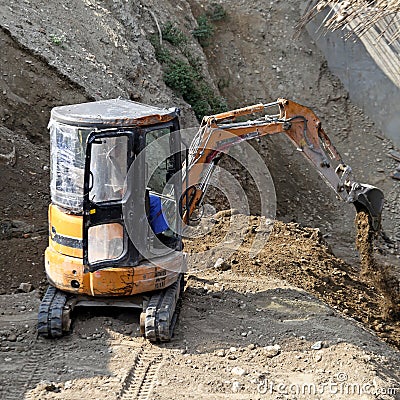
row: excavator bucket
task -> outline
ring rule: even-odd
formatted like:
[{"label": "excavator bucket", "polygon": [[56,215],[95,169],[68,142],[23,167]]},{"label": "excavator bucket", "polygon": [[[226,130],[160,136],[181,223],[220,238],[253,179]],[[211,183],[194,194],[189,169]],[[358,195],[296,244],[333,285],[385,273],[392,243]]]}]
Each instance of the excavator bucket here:
[{"label": "excavator bucket", "polygon": [[378,231],[381,226],[381,215],[384,203],[384,197],[383,192],[379,189],[373,186],[366,184],[354,183],[353,188],[349,193],[350,201],[354,203],[357,211],[364,210],[368,211],[371,221],[371,225],[374,231]]}]

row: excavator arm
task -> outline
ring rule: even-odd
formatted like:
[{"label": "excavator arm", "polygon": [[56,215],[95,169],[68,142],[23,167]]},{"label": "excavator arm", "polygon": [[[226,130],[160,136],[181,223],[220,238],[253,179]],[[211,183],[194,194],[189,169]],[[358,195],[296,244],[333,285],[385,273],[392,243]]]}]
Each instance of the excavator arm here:
[{"label": "excavator arm", "polygon": [[[357,210],[366,209],[370,216],[373,229],[379,231],[384,198],[383,194],[379,189],[369,185],[356,182],[351,178],[351,168],[344,164],[340,155],[323,129],[321,122],[312,110],[293,101],[279,98],[276,102],[265,104],[259,104],[210,116],[204,117],[200,127],[189,149],[188,165],[184,183],[184,194],[182,198],[184,209],[183,221],[188,224],[190,216],[201,203],[205,194],[213,171],[220,158],[231,147],[242,142],[267,135],[278,134],[286,134],[298,149],[342,200],[353,203]],[[274,108],[278,111],[274,114],[266,113]],[[241,122],[246,117],[251,119]]]}]

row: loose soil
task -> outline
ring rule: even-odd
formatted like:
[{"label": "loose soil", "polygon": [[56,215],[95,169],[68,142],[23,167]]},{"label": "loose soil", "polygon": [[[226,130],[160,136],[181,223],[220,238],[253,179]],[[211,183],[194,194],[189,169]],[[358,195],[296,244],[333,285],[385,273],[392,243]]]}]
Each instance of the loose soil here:
[{"label": "loose soil", "polygon": [[[394,311],[399,308],[398,281],[389,274],[388,270],[375,262],[369,240],[369,258],[365,262],[366,248],[360,250],[363,257],[364,270],[369,272],[367,281],[365,272],[361,279],[358,269],[348,264],[333,254],[331,248],[323,238],[319,229],[303,227],[296,223],[285,223],[276,221],[271,232],[261,218],[252,216],[232,215],[234,216],[214,217],[204,225],[210,227],[206,242],[203,237],[187,242],[184,250],[195,253],[191,260],[193,268],[209,268],[213,266],[212,262],[202,262],[205,252],[211,252],[216,249],[215,257],[221,257],[224,261],[222,268],[232,269],[235,273],[253,277],[266,276],[282,279],[307,291],[347,316],[362,322],[386,341],[400,348],[400,322],[398,316]],[[256,256],[251,257],[251,251],[256,235],[261,235],[269,238]],[[241,232],[242,243],[237,250],[227,252],[233,237],[228,233],[232,228],[236,232]],[[359,226],[359,237],[369,229],[368,217],[359,212],[358,221],[363,218],[367,225]],[[220,243],[228,242],[222,249],[218,250]]]},{"label": "loose soil", "polygon": [[357,212],[355,221],[357,229],[357,233],[356,246],[360,254],[361,265],[361,269],[360,273],[361,277],[374,286],[378,291],[382,298],[382,316],[386,321],[392,318],[399,321],[399,305],[400,299],[399,294],[400,286],[399,281],[394,275],[394,268],[389,265],[382,265],[375,260],[374,251],[374,239],[376,235],[371,226],[368,213],[364,211]]},{"label": "loose soil", "polygon": [[[318,229],[304,228],[295,223],[275,223],[266,245],[254,258],[248,252],[257,233],[264,233],[259,218],[236,215],[232,218],[223,212],[203,221],[211,230],[206,243],[203,237],[187,241],[186,247],[196,268],[201,270],[201,259],[208,266],[203,251],[213,251],[217,259],[222,259],[233,240],[225,235],[231,225],[242,227],[243,245],[217,266],[188,274],[174,339],[167,344],[151,344],[139,337],[139,314],[122,310],[104,311],[78,311],[74,314],[73,333],[56,341],[36,338],[35,329],[39,294],[35,292],[0,296],[0,356],[5,360],[0,366],[0,391],[5,399],[75,400],[92,397],[100,400],[129,399],[217,399],[221,398],[252,399],[282,399],[294,393],[289,387],[296,388],[296,399],[332,399],[333,393],[326,385],[344,385],[343,392],[335,391],[335,399],[357,398],[359,392],[347,392],[354,387],[367,399],[375,398],[373,392],[361,392],[362,384],[369,384],[384,394],[381,399],[396,399],[400,378],[397,366],[400,362],[399,353],[383,343],[373,332],[397,346],[400,326],[382,320],[379,293],[359,280],[357,272],[332,254]],[[228,243],[220,250],[216,250],[222,239]],[[303,391],[311,384],[313,392]]]}]

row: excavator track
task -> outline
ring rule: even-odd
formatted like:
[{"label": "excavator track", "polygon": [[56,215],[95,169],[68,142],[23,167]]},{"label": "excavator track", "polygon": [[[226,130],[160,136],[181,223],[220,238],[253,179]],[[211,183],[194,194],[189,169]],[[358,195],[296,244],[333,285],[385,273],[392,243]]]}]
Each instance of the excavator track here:
[{"label": "excavator track", "polygon": [[64,309],[67,299],[67,294],[59,290],[52,286],[49,286],[43,299],[39,307],[38,318],[38,325],[37,327],[38,335],[43,337],[52,338],[61,337],[63,334],[63,320],[65,322]]},{"label": "excavator track", "polygon": [[152,295],[147,304],[147,306],[142,313],[141,318],[141,332],[144,334],[145,338],[152,342],[165,342],[171,340],[177,317],[177,307],[176,307],[183,289],[183,274],[180,274],[177,281],[166,289]]}]

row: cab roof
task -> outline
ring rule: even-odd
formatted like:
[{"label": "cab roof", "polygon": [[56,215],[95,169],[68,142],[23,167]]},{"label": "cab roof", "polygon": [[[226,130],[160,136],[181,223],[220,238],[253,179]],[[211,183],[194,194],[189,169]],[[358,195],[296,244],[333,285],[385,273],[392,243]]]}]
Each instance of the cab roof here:
[{"label": "cab roof", "polygon": [[179,108],[161,108],[119,98],[115,99],[105,100],[78,104],[61,106],[53,108],[51,112],[51,119],[61,123],[77,126],[104,127],[118,127],[147,126],[170,121],[179,115]]}]

